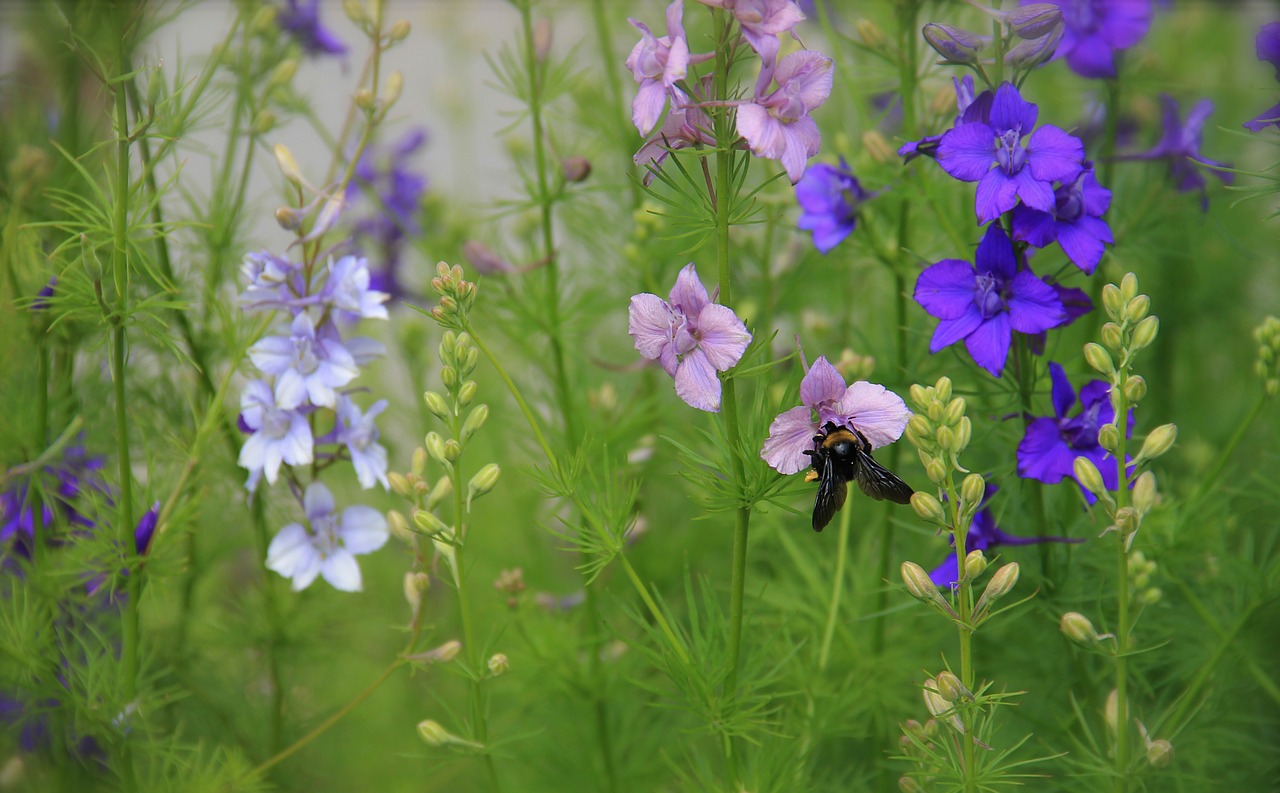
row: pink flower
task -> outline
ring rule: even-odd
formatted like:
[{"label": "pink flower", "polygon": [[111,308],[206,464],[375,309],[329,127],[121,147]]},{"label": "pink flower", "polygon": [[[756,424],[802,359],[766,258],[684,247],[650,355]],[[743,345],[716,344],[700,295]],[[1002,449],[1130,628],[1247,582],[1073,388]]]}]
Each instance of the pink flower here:
[{"label": "pink flower", "polygon": [[716,373],[729,370],[740,360],[752,338],[744,324],[730,308],[711,302],[707,291],[698,278],[694,265],[690,263],[680,272],[667,302],[649,292],[633,296],[629,307],[629,333],[642,357],[659,361],[667,373],[674,378],[677,395],[692,407],[711,412],[719,412],[722,385]]},{"label": "pink flower", "polygon": [[[640,87],[633,101],[633,122],[642,135],[648,135],[662,114],[669,96],[676,92],[675,84],[686,76],[691,59],[681,19],[683,0],[673,0],[666,12],[668,36],[655,37],[648,26],[634,19],[627,20],[642,32],[642,38],[634,47],[626,61],[627,67]],[[710,56],[701,56],[692,62],[699,62]]]},{"label": "pink flower", "polygon": [[[704,110],[697,104],[698,98],[690,99],[677,89],[673,94],[671,110],[659,131],[645,142],[633,157],[635,164],[647,168],[642,182],[647,187],[671,151],[699,145],[715,146],[711,122]],[[704,95],[709,94],[713,78],[709,75],[702,79],[700,89]]]},{"label": "pink flower", "polygon": [[893,443],[901,436],[911,415],[902,398],[878,384],[860,381],[848,386],[836,368],[823,356],[817,359],[802,380],[800,394],[803,405],[784,412],[773,421],[760,455],[771,467],[783,474],[794,474],[810,466],[812,461],[805,451],[813,449],[813,437],[820,434],[819,428],[829,422],[861,433],[873,449]]},{"label": "pink flower", "polygon": [[809,113],[825,102],[832,89],[832,60],[818,52],[803,50],[789,54],[782,59],[773,75],[778,87],[769,94],[761,96],[759,87],[755,101],[738,106],[737,129],[756,156],[781,161],[792,183],[798,182],[804,172],[807,160],[817,153],[820,143],[820,133]]}]

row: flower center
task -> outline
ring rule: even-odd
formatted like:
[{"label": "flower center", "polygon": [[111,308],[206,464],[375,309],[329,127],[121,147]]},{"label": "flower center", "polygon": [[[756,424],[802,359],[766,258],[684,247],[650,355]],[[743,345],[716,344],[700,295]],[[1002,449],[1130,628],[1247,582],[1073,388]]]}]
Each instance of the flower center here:
[{"label": "flower center", "polygon": [[304,336],[293,336],[292,340],[294,345],[294,368],[304,375],[308,375],[314,372],[319,366],[319,361],[312,338]]},{"label": "flower center", "polygon": [[288,433],[292,423],[292,417],[289,411],[273,408],[263,411],[262,421],[260,429],[267,437],[273,440],[283,439]]},{"label": "flower center", "polygon": [[1095,33],[1099,25],[1099,12],[1095,7],[1096,0],[1076,0],[1060,5],[1067,29],[1085,34]]},{"label": "flower center", "polygon": [[1020,145],[1020,127],[1005,131],[995,139],[995,149],[996,159],[999,166],[1006,174],[1011,176],[1019,172],[1026,161],[1026,150]]},{"label": "flower center", "polygon": [[974,302],[979,308],[985,321],[1004,311],[1005,301],[1000,292],[1000,284],[994,276],[987,274],[979,274],[976,279]]},{"label": "flower center", "polygon": [[338,530],[338,516],[333,512],[311,518],[310,522],[313,536],[317,539],[313,545],[323,560],[335,551],[343,547],[343,542]]},{"label": "flower center", "polygon": [[1057,219],[1068,222],[1076,222],[1084,213],[1084,206],[1083,191],[1078,180],[1074,183],[1061,185],[1055,192],[1055,214]]}]

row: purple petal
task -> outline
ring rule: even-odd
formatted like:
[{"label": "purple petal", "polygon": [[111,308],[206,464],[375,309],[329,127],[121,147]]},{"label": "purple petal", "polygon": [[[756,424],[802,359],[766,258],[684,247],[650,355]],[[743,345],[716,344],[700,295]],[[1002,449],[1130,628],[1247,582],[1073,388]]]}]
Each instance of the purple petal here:
[{"label": "purple petal", "polygon": [[635,346],[642,356],[648,359],[657,359],[664,348],[672,343],[672,325],[675,317],[668,304],[656,295],[645,293],[631,297],[629,309],[629,333],[634,339]]},{"label": "purple petal", "polygon": [[922,271],[918,278],[913,297],[930,315],[943,320],[959,318],[974,305],[975,277],[974,267],[967,262],[956,259],[948,259],[936,263]]},{"label": "purple petal", "polygon": [[987,229],[977,249],[975,259],[978,274],[988,273],[996,276],[1002,281],[1007,281],[1015,276],[1017,266],[1012,245],[1000,224],[992,224]]},{"label": "purple petal", "polygon": [[1018,471],[1020,476],[1054,485],[1071,474],[1075,455],[1062,439],[1057,424],[1053,419],[1042,417],[1034,420],[1029,424],[1017,449]]},{"label": "purple petal", "polygon": [[819,356],[805,374],[801,382],[800,391],[801,400],[804,405],[816,410],[819,405],[825,403],[834,403],[844,396],[846,389],[845,380],[836,368],[823,356]]},{"label": "purple petal", "polygon": [[1059,418],[1064,417],[1075,403],[1076,399],[1076,394],[1062,366],[1055,362],[1049,362],[1049,369],[1051,380],[1051,401],[1056,414]]},{"label": "purple petal", "polygon": [[771,159],[780,159],[785,149],[786,141],[781,129],[782,124],[771,117],[766,109],[756,104],[747,104],[739,107],[736,122],[738,132],[747,142],[751,150],[756,156]]},{"label": "purple petal", "polygon": [[873,449],[887,445],[897,440],[902,434],[912,414],[901,397],[881,385],[859,380],[848,388],[836,407],[839,413],[847,419],[847,425],[858,429],[865,437]]},{"label": "purple petal", "polygon": [[1043,248],[1054,242],[1058,231],[1058,225],[1053,216],[1049,213],[1032,209],[1024,205],[1019,205],[1013,209],[1012,221],[1013,235],[1015,239],[1024,241],[1037,248]]},{"label": "purple petal", "polygon": [[1027,143],[1028,163],[1031,171],[1035,178],[1046,182],[1056,181],[1071,182],[1081,173],[1084,156],[1083,142],[1053,125],[1044,125],[1034,131]]},{"label": "purple petal", "polygon": [[697,317],[710,302],[708,293],[698,277],[694,264],[690,263],[679,271],[676,282],[670,294],[670,304],[674,311],[687,317]]},{"label": "purple petal", "polygon": [[729,307],[717,304],[711,304],[706,306],[698,316],[697,324],[700,347],[713,367],[718,371],[726,371],[734,366],[741,358],[752,338],[744,324]]},{"label": "purple petal", "polygon": [[1038,109],[1036,105],[1025,101],[1011,83],[1005,82],[996,90],[990,112],[990,125],[997,132],[1014,129],[1028,130],[1034,128],[1038,115]]},{"label": "purple petal", "polygon": [[1255,41],[1256,55],[1259,61],[1267,62],[1276,67],[1276,77],[1280,80],[1280,22],[1272,22],[1262,26],[1258,31]]},{"label": "purple petal", "polygon": [[815,121],[810,116],[804,116],[788,124],[781,125],[784,142],[784,149],[780,160],[790,180],[794,185],[803,176],[807,160],[818,152],[821,140],[819,130]]},{"label": "purple petal", "polygon": [[1084,216],[1074,223],[1058,223],[1058,241],[1063,251],[1074,264],[1087,274],[1092,273],[1104,254],[1104,243],[1114,242],[1109,225],[1097,218]]},{"label": "purple petal", "polygon": [[[1016,206],[1019,183],[1015,178],[1011,178],[1000,169],[996,168],[987,172],[978,185],[975,202],[975,211],[980,224],[989,223]],[[1019,173],[1029,173],[1025,169]]]},{"label": "purple petal", "polygon": [[811,466],[811,458],[802,452],[813,449],[813,438],[819,431],[812,418],[812,413],[808,407],[795,407],[777,416],[770,425],[769,434],[759,454],[771,467],[783,474],[791,475]]},{"label": "purple petal", "polygon": [[967,123],[958,126],[944,133],[938,145],[936,158],[942,168],[953,178],[963,181],[971,182],[981,180],[995,165],[994,145],[995,135],[990,126],[980,123]]},{"label": "purple petal", "polygon": [[1011,339],[1010,322],[1007,314],[1000,313],[984,321],[975,331],[965,338],[965,346],[976,363],[995,377],[999,377],[1007,360]]},{"label": "purple petal", "polygon": [[667,90],[663,84],[655,80],[646,79],[640,86],[633,100],[632,109],[632,119],[633,123],[641,135],[648,135],[653,129],[665,108],[667,96]]},{"label": "purple petal", "polygon": [[976,305],[971,305],[964,315],[957,319],[940,321],[931,339],[930,352],[935,354],[942,349],[970,335],[982,324],[982,313]]},{"label": "purple petal", "polygon": [[1151,0],[1110,0],[1106,5],[1106,19],[1099,32],[1113,49],[1127,49],[1141,41],[1148,31],[1152,16]]},{"label": "purple petal", "polygon": [[928,574],[934,585],[942,588],[953,587],[957,584],[959,576],[957,553],[953,550],[941,564]]},{"label": "purple petal", "polygon": [[1250,121],[1245,123],[1243,126],[1253,132],[1259,132],[1266,127],[1271,126],[1276,126],[1280,127],[1280,104],[1277,104],[1260,114]]},{"label": "purple petal", "polygon": [[1066,56],[1069,67],[1078,74],[1087,78],[1096,79],[1115,78],[1116,72],[1112,49],[1100,35],[1094,34],[1078,39]]},{"label": "purple petal", "polygon": [[718,412],[720,408],[721,384],[711,363],[703,350],[695,349],[680,360],[675,373],[675,386],[677,395],[691,407],[710,412]]},{"label": "purple petal", "polygon": [[1006,301],[1010,326],[1018,332],[1031,334],[1040,332],[1059,325],[1066,319],[1066,314],[1057,292],[1028,270],[1023,270],[1015,276],[1010,286],[1010,296]]},{"label": "purple petal", "polygon": [[1055,195],[1051,185],[1047,182],[1037,179],[1029,168],[1024,168],[1015,175],[1013,180],[1017,185],[1017,194],[1024,204],[1035,210],[1049,212],[1055,209]]}]

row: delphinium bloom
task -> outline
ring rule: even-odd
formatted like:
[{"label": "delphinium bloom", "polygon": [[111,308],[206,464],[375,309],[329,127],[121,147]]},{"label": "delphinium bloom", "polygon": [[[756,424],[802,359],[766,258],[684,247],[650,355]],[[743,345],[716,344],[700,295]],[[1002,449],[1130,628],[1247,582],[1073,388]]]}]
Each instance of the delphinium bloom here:
[{"label": "delphinium bloom", "polygon": [[[998,526],[988,504],[991,499],[1000,489],[997,485],[988,484],[978,512],[974,515],[967,534],[965,546],[967,553],[976,550],[986,551],[993,547],[1027,545],[1048,542],[1079,542],[1070,538],[1054,537],[1025,537],[1009,534]],[[944,561],[929,573],[930,578],[937,587],[953,587],[957,584],[959,576],[959,561],[956,553],[953,549]],[[953,548],[955,541],[953,534],[951,541]]]},{"label": "delphinium bloom", "polygon": [[374,421],[375,417],[384,411],[389,403],[384,399],[374,403],[367,412],[363,412],[346,394],[339,396],[334,433],[334,441],[347,447],[360,485],[365,489],[372,488],[375,482],[380,482],[385,489],[389,487],[387,475],[387,451],[378,441],[380,433]]},{"label": "delphinium bloom", "polygon": [[632,122],[642,135],[648,135],[661,116],[669,98],[681,96],[676,84],[685,78],[691,58],[682,23],[683,0],[674,0],[666,9],[667,36],[655,37],[647,25],[634,19],[627,20],[642,33],[642,38],[633,48],[626,61],[626,66],[632,73],[634,80],[640,85],[632,105]]},{"label": "delphinium bloom", "polygon": [[1208,206],[1207,183],[1197,165],[1211,166],[1212,172],[1226,184],[1231,184],[1234,177],[1232,173],[1217,169],[1231,167],[1229,163],[1220,162],[1204,156],[1200,153],[1203,135],[1202,128],[1215,106],[1210,99],[1201,99],[1188,114],[1185,122],[1181,121],[1179,102],[1171,96],[1162,94],[1160,98],[1162,109],[1162,136],[1155,146],[1145,152],[1123,156],[1117,159],[1136,160],[1164,160],[1168,162],[1171,177],[1180,192],[1200,191],[1202,210],[1207,211]]},{"label": "delphinium bloom", "polygon": [[995,92],[987,121],[965,121],[943,135],[938,144],[936,158],[940,166],[951,176],[962,181],[978,182],[975,210],[980,223],[987,223],[1013,208],[1020,198],[1028,207],[1046,212],[1053,211],[1055,201],[1052,181],[1073,181],[1083,168],[1084,150],[1080,141],[1054,125],[1044,125],[1034,130],[1038,115],[1038,106],[1024,101],[1012,84],[1004,83]]},{"label": "delphinium bloom", "polygon": [[251,472],[245,487],[253,491],[260,477],[265,475],[269,484],[275,484],[281,465],[299,466],[311,464],[313,458],[314,448],[312,432],[306,417],[301,410],[281,407],[277,404],[274,389],[261,379],[248,382],[241,397],[240,424],[251,434],[241,448],[238,464]]},{"label": "delphinium bloom", "polygon": [[[1078,397],[1079,409],[1074,417],[1066,415],[1077,404],[1077,395],[1062,367],[1056,363],[1049,363],[1052,386],[1051,397],[1055,415],[1031,419],[1017,450],[1018,472],[1020,476],[1053,485],[1068,477],[1074,478],[1074,459],[1086,456],[1098,469],[1107,488],[1114,491],[1118,486],[1119,476],[1118,465],[1098,443],[1098,428],[1113,421],[1114,411],[1108,395],[1109,385],[1101,380],[1092,380],[1081,388]],[[1096,499],[1082,487],[1082,491],[1091,504]]]},{"label": "delphinium bloom", "polygon": [[1028,269],[1018,270],[1012,244],[999,224],[991,224],[977,249],[974,264],[958,259],[942,260],[925,269],[918,278],[914,294],[916,301],[931,315],[940,320],[931,340],[930,352],[934,353],[962,339],[975,362],[994,376],[1000,376],[1006,362],[1013,332],[1036,334],[1062,324],[1067,316],[1058,293]]},{"label": "delphinium bloom", "polygon": [[1104,244],[1114,243],[1110,226],[1101,218],[1110,206],[1111,192],[1099,185],[1091,168],[1087,168],[1072,181],[1061,183],[1054,191],[1054,206],[1051,212],[1044,212],[1022,205],[1014,208],[1012,218],[1013,237],[1039,248],[1043,248],[1056,241],[1070,260],[1086,274],[1093,273],[1104,252]]},{"label": "delphinium bloom", "polygon": [[358,162],[347,194],[364,189],[374,205],[370,214],[354,223],[355,246],[380,264],[378,269],[371,272],[371,286],[377,291],[388,294],[393,300],[406,295],[400,281],[399,270],[406,241],[420,236],[423,232],[419,219],[423,197],[427,189],[427,178],[413,169],[413,157],[427,141],[426,131],[412,128],[391,146],[381,149],[367,149]]},{"label": "delphinium bloom", "polygon": [[288,336],[269,336],[258,341],[249,350],[251,360],[263,373],[275,377],[275,396],[277,407],[287,410],[297,408],[305,401],[319,407],[334,407],[336,398],[336,389],[346,385],[360,373],[352,355],[333,334],[319,334],[309,314],[303,312],[295,316]]},{"label": "delphinium bloom", "polygon": [[[1276,69],[1276,78],[1280,81],[1280,22],[1273,22],[1262,26],[1257,34],[1255,44],[1257,57],[1259,61],[1270,63]],[[1280,104],[1277,104],[1245,124],[1246,128],[1254,132],[1259,132],[1267,126],[1273,126],[1280,130]]]},{"label": "delphinium bloom", "polygon": [[273,539],[268,549],[267,568],[291,579],[293,591],[305,590],[319,575],[340,591],[358,591],[362,588],[361,572],[354,556],[373,552],[382,547],[389,537],[386,519],[379,511],[367,506],[351,506],[337,514],[332,492],[323,484],[317,481],[308,486],[303,499],[307,525],[292,523],[284,527]]},{"label": "delphinium bloom", "polygon": [[699,145],[715,146],[715,139],[711,132],[711,120],[697,103],[711,92],[713,77],[709,75],[702,79],[696,91],[700,94],[688,99],[682,95],[676,99],[660,130],[645,142],[633,157],[635,164],[646,169],[642,183],[648,187],[656,173],[672,151]]},{"label": "delphinium bloom", "polygon": [[800,388],[801,406],[792,408],[777,416],[771,424],[768,436],[760,452],[761,459],[780,473],[790,475],[810,467],[812,460],[805,452],[814,450],[814,437],[827,422],[861,433],[873,450],[896,441],[904,431],[911,414],[902,398],[878,384],[862,381],[847,385],[842,375],[824,356],[820,356],[803,376]]},{"label": "delphinium bloom", "polygon": [[345,54],[347,49],[340,39],[322,25],[319,18],[320,0],[286,0],[285,5],[277,10],[276,21],[280,28],[290,34],[308,55],[314,56],[328,54],[338,55]]},{"label": "delphinium bloom", "polygon": [[110,503],[110,491],[99,473],[105,463],[104,457],[88,454],[82,444],[70,444],[63,449],[61,455],[30,474],[13,479],[0,497],[0,541],[6,551],[25,558],[29,557],[35,537],[36,521],[33,490],[41,493],[40,522],[46,531],[56,524],[75,530],[94,528],[95,522],[89,501],[97,495],[106,503]]},{"label": "delphinium bloom", "polygon": [[717,373],[729,370],[740,360],[752,338],[741,319],[728,307],[711,302],[707,291],[698,278],[695,266],[691,263],[680,271],[667,302],[648,292],[631,297],[629,312],[629,333],[642,357],[658,361],[667,373],[674,378],[677,395],[691,407],[718,413],[722,389]]},{"label": "delphinium bloom", "polygon": [[698,0],[705,5],[730,11],[738,22],[743,37],[762,60],[764,70],[772,70],[779,48],[779,36],[793,29],[805,16],[795,0]]},{"label": "delphinium bloom", "polygon": [[1147,34],[1152,16],[1151,0],[1021,0],[1021,5],[1049,2],[1061,8],[1065,29],[1055,57],[1065,58],[1071,70],[1086,78],[1116,78],[1115,52],[1133,47]]},{"label": "delphinium bloom", "polygon": [[839,166],[822,163],[811,165],[795,187],[796,200],[803,211],[796,225],[801,229],[812,231],[814,246],[825,255],[848,236],[855,229],[859,207],[874,194],[864,190],[842,157]]},{"label": "delphinium bloom", "polygon": [[755,156],[781,161],[793,185],[803,175],[806,161],[817,153],[821,139],[817,124],[808,114],[824,103],[832,91],[833,63],[829,58],[815,51],[801,50],[788,55],[780,61],[773,75],[778,87],[765,95],[759,85],[753,101],[741,104],[737,111],[737,129]]}]

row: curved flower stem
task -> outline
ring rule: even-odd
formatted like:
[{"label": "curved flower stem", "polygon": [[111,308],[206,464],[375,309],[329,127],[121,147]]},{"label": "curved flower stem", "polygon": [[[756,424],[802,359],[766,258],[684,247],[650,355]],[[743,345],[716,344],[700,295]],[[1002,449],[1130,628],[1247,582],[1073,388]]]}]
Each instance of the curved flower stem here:
[{"label": "curved flower stem", "polygon": [[841,600],[843,595],[846,561],[852,510],[841,510],[836,561],[831,593],[818,660],[819,671],[825,670],[828,662]]}]

